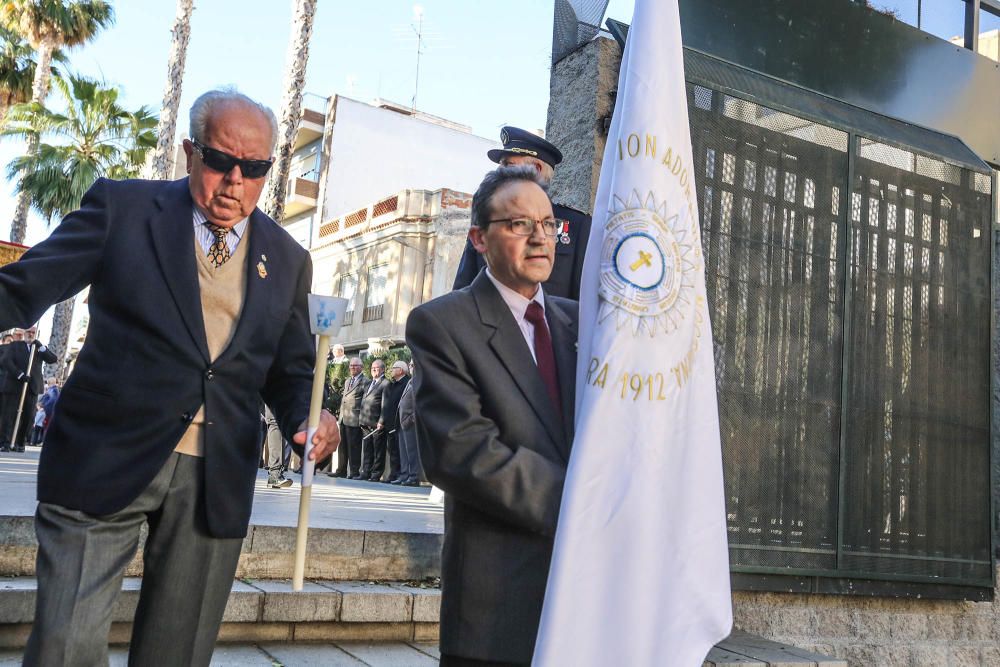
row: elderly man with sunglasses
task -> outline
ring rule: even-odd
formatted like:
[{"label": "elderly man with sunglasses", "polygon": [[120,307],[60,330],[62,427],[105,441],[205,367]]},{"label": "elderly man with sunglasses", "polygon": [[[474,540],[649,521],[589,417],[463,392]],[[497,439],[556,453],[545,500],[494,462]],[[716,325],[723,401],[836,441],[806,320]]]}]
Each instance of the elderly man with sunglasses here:
[{"label": "elderly man with sunglasses", "polygon": [[[33,629],[24,659],[27,665],[107,665],[107,644],[113,606],[121,591],[123,572],[137,550],[141,525],[148,523],[141,596],[133,624],[129,663],[141,665],[209,665],[250,516],[260,445],[258,409],[261,396],[272,410],[286,439],[303,446],[315,351],[308,321],[306,297],[312,280],[309,254],[256,206],[271,162],[277,127],[271,110],[231,90],[205,93],[191,106],[189,139],[184,142],[189,177],[173,182],[98,180],[49,238],[0,271],[0,330],[34,321],[52,304],[69,298],[89,284],[90,328],[71,377],[66,382],[40,458],[36,519],[38,592]],[[313,457],[321,460],[338,446],[337,420],[325,413],[314,440]]]}]

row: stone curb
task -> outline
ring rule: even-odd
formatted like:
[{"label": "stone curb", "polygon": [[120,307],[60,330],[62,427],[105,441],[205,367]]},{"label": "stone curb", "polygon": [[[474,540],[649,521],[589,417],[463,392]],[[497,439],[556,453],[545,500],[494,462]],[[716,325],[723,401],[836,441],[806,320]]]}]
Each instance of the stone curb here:
[{"label": "stone curb", "polygon": [[[347,580],[377,579],[382,580],[417,580],[440,575],[440,558],[443,535],[431,533],[412,533],[313,528],[309,530],[308,553],[305,576],[312,579]],[[252,525],[244,542],[237,571],[237,578],[262,579],[282,579],[292,577],[296,528],[261,525]],[[37,546],[32,517],[0,516],[0,576],[15,577],[34,577]],[[140,538],[140,550],[127,568],[126,576],[138,577],[142,575],[142,549],[147,531],[144,526]]]},{"label": "stone curb", "polygon": [[[371,623],[382,624],[437,623],[440,606],[440,590],[415,588],[399,584],[375,584],[363,581],[325,582],[306,582],[302,592],[292,592],[290,580],[236,580],[223,615],[223,623]],[[0,580],[0,625],[32,623],[38,581],[30,576]],[[141,579],[129,577],[124,580],[122,593],[117,600],[112,613],[112,621],[116,623],[131,622],[138,602]]]}]

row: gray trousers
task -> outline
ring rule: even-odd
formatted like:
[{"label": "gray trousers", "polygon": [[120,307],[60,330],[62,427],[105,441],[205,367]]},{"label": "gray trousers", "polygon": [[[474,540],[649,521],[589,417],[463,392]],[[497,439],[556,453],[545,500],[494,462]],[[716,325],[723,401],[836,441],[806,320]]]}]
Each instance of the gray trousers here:
[{"label": "gray trousers", "polygon": [[267,456],[266,467],[270,477],[278,477],[281,473],[284,467],[284,439],[278,427],[276,420],[268,408],[265,414],[267,429],[265,443]]},{"label": "gray trousers", "polygon": [[89,667],[108,664],[108,640],[113,608],[121,590],[124,570],[136,552],[142,523],[149,522],[149,533],[144,548],[144,572],[138,608],[135,614],[128,665],[161,665],[166,666],[209,665],[241,551],[242,539],[219,539],[208,534],[203,493],[204,459],[173,453],[152,482],[127,508],[110,515],[97,517],[57,505],[40,503],[36,512],[36,532],[39,544],[37,563],[38,590],[35,619],[24,658],[24,665]]},{"label": "gray trousers", "polygon": [[400,477],[403,481],[410,482],[419,482],[421,475],[421,467],[417,445],[417,438],[416,431],[413,427],[405,429],[400,427],[397,431],[400,455]]}]

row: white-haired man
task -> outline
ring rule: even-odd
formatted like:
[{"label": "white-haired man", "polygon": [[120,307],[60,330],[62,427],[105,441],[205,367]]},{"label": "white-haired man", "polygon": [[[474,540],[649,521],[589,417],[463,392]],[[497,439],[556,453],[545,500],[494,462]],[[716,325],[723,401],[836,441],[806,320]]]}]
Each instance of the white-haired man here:
[{"label": "white-haired man", "polygon": [[[234,91],[220,90],[201,95],[191,108],[190,138],[184,141],[189,177],[173,182],[98,180],[49,238],[0,271],[0,329],[35,321],[47,308],[89,286],[89,334],[60,398],[40,460],[36,519],[38,592],[34,625],[25,656],[25,665],[106,665],[111,614],[126,566],[137,549],[141,525],[148,522],[142,589],[132,631],[130,665],[209,665],[250,516],[260,443],[259,401],[262,396],[289,441],[303,445],[315,354],[306,308],[312,268],[308,253],[256,207],[271,160],[277,125],[269,109]],[[335,418],[325,413],[314,441],[313,459],[323,459],[340,442]]]}]

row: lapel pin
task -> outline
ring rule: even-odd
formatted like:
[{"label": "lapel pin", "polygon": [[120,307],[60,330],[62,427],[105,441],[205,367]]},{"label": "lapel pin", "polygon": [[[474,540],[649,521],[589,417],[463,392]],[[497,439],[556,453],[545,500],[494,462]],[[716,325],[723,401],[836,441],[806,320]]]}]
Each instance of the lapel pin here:
[{"label": "lapel pin", "polygon": [[560,243],[565,244],[570,244],[569,227],[569,222],[565,221],[564,220],[561,232],[559,238]]},{"label": "lapel pin", "polygon": [[259,277],[263,279],[267,277],[267,272],[266,267],[264,261],[262,261],[257,264],[257,269]]}]

